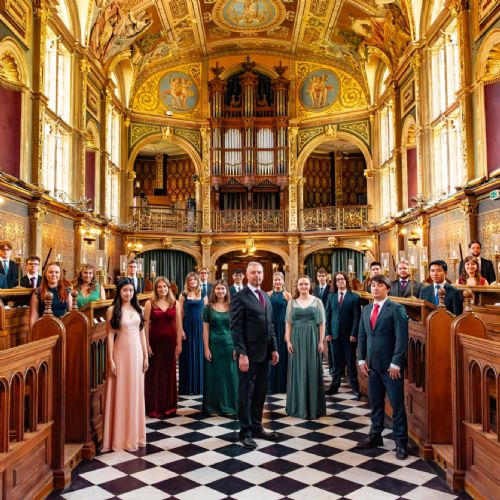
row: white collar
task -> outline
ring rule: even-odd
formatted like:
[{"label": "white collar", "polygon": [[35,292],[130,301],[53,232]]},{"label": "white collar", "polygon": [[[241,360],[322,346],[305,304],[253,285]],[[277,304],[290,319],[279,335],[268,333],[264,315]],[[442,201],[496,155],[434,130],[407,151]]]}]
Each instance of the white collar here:
[{"label": "white collar", "polygon": [[380,310],[386,302],[387,301],[389,297],[386,297],[386,298],[380,301],[374,300],[374,304],[378,304],[380,306],[379,309]]}]

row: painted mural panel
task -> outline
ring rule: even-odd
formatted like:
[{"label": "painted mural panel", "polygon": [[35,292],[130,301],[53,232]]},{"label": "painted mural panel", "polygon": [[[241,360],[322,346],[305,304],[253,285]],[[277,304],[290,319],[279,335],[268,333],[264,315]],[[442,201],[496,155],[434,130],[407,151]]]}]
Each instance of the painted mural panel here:
[{"label": "painted mural panel", "polygon": [[189,113],[197,106],[199,98],[199,94],[197,86],[192,77],[183,72],[175,71],[171,71],[164,75],[159,82],[159,91],[161,100],[166,109],[179,114],[185,114]]},{"label": "painted mural panel", "polygon": [[329,108],[338,97],[340,90],[340,83],[338,77],[333,71],[326,69],[318,69],[308,74],[302,82],[299,91],[299,98],[304,108],[315,111],[321,111]]}]

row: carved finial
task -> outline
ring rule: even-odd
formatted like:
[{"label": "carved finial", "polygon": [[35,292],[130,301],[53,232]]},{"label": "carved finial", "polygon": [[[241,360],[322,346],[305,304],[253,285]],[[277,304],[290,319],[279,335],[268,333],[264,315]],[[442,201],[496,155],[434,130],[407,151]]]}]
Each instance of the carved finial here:
[{"label": "carved finial", "polygon": [[241,63],[242,68],[246,70],[244,71],[250,72],[255,68],[256,64],[256,63],[251,61],[249,56],[248,55],[243,63]]},{"label": "carved finial", "polygon": [[474,296],[473,292],[469,289],[465,289],[463,292],[464,309],[463,310],[464,313],[472,313],[472,301],[474,297]]},{"label": "carved finial", "polygon": [[445,308],[445,300],[446,290],[443,288],[445,287],[440,287],[438,291],[438,299],[439,303],[438,304],[438,308]]},{"label": "carved finial", "polygon": [[219,79],[221,74],[222,74],[225,69],[223,66],[219,67],[218,61],[217,60],[215,67],[211,67],[210,69],[214,74],[216,79]]},{"label": "carved finial", "polygon": [[78,310],[78,306],[77,301],[78,291],[75,289],[74,288],[71,292],[72,300],[72,310]]},{"label": "carved finial", "polygon": [[53,294],[50,292],[46,292],[44,296],[44,300],[45,306],[44,315],[51,315],[53,314],[52,307]]},{"label": "carved finial", "polygon": [[288,67],[286,66],[282,66],[282,62],[280,59],[279,64],[279,65],[274,67],[273,69],[274,69],[280,78],[283,77],[284,73],[287,71]]}]

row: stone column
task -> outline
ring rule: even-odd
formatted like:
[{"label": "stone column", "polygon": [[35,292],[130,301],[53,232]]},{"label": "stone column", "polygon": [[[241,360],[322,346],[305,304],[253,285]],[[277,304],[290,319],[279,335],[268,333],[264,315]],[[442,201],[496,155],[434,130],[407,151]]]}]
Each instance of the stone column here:
[{"label": "stone column", "polygon": [[[286,285],[288,289],[293,292],[294,284],[298,277],[301,273],[299,267],[299,250],[300,238],[297,236],[290,236],[288,239],[290,262],[289,268],[289,272],[287,275],[287,281]],[[303,272],[303,265],[302,267],[302,274]]]},{"label": "stone column", "polygon": [[42,246],[43,240],[42,236],[43,224],[47,209],[37,201],[34,201],[29,207],[29,226],[30,230],[29,245],[29,255],[38,255],[41,259],[43,247]]},{"label": "stone column", "polygon": [[211,237],[207,236],[201,236],[200,242],[202,249],[202,267],[206,267],[209,271],[210,275],[209,276],[209,280],[212,281],[216,277],[212,275],[211,248],[213,241]]},{"label": "stone column", "polygon": [[416,134],[415,134],[417,153],[417,165],[418,193],[425,195],[425,174],[423,166],[424,159],[423,155],[425,135],[422,133],[423,129],[422,125],[423,121],[421,103],[421,84],[420,84],[422,76],[422,55],[418,52],[416,52],[411,60],[411,64],[414,74],[415,98],[415,112]]},{"label": "stone column", "polygon": [[33,75],[32,116],[32,157],[31,182],[36,185],[43,186],[43,179],[42,165],[43,159],[44,129],[45,112],[47,105],[47,98],[44,93],[45,57],[47,26],[51,13],[46,2],[42,0],[34,10],[33,43],[33,61],[38,61],[38,68],[34,68]]},{"label": "stone column", "polygon": [[457,28],[460,63],[460,79],[461,85],[457,95],[460,106],[460,112],[463,166],[464,167],[463,176],[464,184],[476,178],[475,165],[475,153],[473,128],[471,125],[475,122],[475,117],[473,113],[473,94],[474,90],[472,78],[472,60],[470,26],[471,16],[469,0],[453,0],[450,4],[452,15],[456,16],[457,22]]},{"label": "stone column", "polygon": [[395,171],[396,204],[395,211],[397,213],[403,209],[402,191],[402,172],[401,149],[401,143],[402,139],[401,134],[401,116],[400,91],[397,82],[393,82],[392,86],[390,91],[393,111],[392,115],[393,119],[394,147],[392,154]]},{"label": "stone column", "polygon": [[289,164],[288,168],[289,176],[289,212],[288,231],[298,231],[298,208],[297,185],[298,179],[296,175],[297,147],[297,137],[299,129],[298,127],[289,127],[289,138],[288,142],[289,146]]},{"label": "stone column", "polygon": [[478,225],[477,214],[478,204],[473,196],[469,196],[460,203],[460,209],[465,219],[465,239],[467,243],[473,240],[477,240],[478,236]]},{"label": "stone column", "polygon": [[77,199],[83,196],[86,196],[85,188],[86,188],[86,129],[87,96],[88,76],[90,69],[90,63],[84,58],[80,60],[81,86],[81,97],[79,104],[81,106],[80,111],[80,132],[79,136],[80,146],[80,186],[77,186]]}]

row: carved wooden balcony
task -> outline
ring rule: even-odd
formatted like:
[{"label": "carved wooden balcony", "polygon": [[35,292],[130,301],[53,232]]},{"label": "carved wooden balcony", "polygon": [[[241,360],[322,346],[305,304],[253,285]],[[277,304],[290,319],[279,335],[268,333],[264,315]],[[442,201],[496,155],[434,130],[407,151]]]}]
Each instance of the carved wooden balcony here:
[{"label": "carved wooden balcony", "polygon": [[138,231],[157,231],[180,232],[199,232],[201,228],[201,212],[190,209],[175,209],[167,207],[133,207],[131,216],[135,226]]},{"label": "carved wooden balcony", "polygon": [[364,205],[358,205],[356,206],[335,206],[303,209],[301,212],[301,230],[305,231],[320,230],[326,230],[330,229],[334,230],[355,229],[365,228],[368,224],[368,206]]},{"label": "carved wooden balcony", "polygon": [[212,214],[212,229],[215,233],[219,232],[283,232],[287,230],[287,212],[283,210],[257,210],[244,209],[240,210],[227,210],[217,211]]}]

